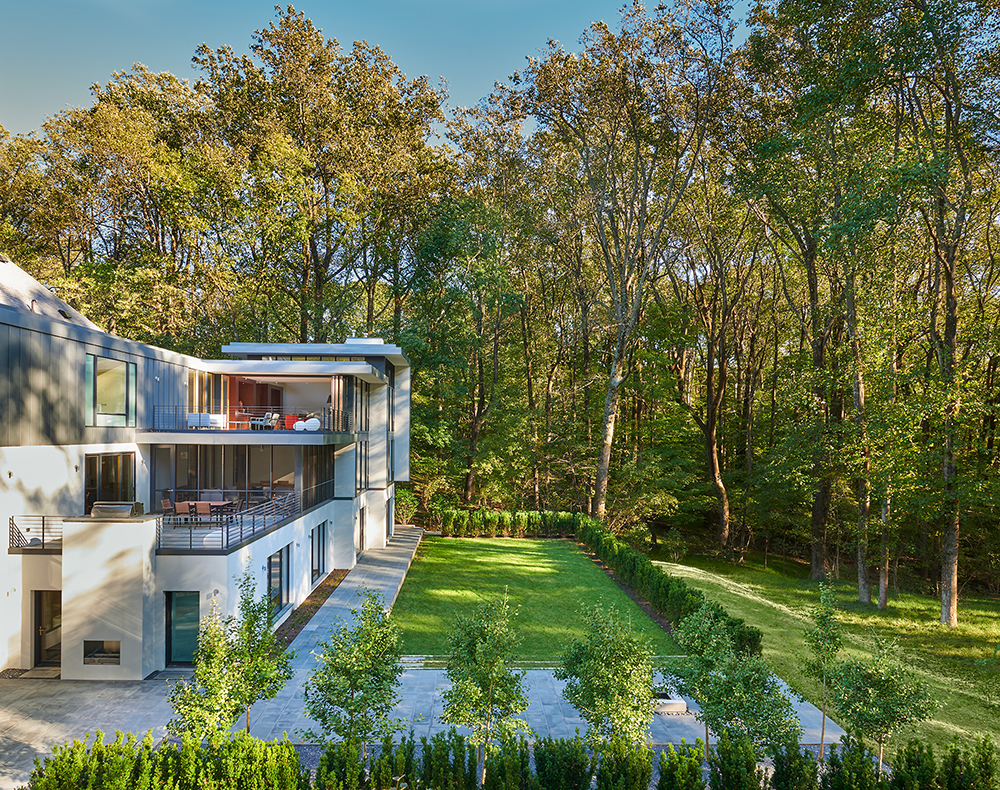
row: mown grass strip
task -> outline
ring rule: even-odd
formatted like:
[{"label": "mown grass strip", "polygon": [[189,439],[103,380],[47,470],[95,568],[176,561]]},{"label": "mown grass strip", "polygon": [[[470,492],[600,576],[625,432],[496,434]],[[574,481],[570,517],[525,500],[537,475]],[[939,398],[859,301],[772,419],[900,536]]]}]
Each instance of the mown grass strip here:
[{"label": "mown grass strip", "polygon": [[519,608],[515,624],[522,641],[517,658],[526,661],[555,661],[571,639],[583,637],[585,624],[580,608],[601,601],[618,608],[629,618],[634,629],[651,640],[654,655],[674,655],[680,651],[670,638],[572,541],[556,539],[471,539],[424,537],[392,612],[403,633],[403,653],[432,656],[448,654],[448,635],[457,614],[471,615],[479,604],[498,599],[507,588],[512,602]]},{"label": "mown grass strip", "polygon": [[[989,731],[1000,745],[1000,669],[985,669],[977,660],[990,658],[1000,639],[1000,601],[983,598],[963,598],[959,607],[959,626],[953,630],[939,624],[940,604],[937,598],[908,594],[892,597],[885,612],[857,603],[857,587],[846,580],[834,580],[838,605],[847,635],[845,654],[870,655],[874,634],[898,642],[903,662],[928,684],[939,706],[929,720],[895,737],[891,750],[912,735],[932,744],[938,752],[956,737],[967,743],[977,734]],[[790,562],[785,576],[777,569],[781,562],[772,556],[769,569],[764,571],[760,556],[750,554],[744,567],[703,557],[691,557],[680,563],[658,562],[668,573],[681,577],[719,603],[734,616],[741,617],[764,632],[763,653],[778,675],[808,700],[819,704],[820,686],[805,675],[804,666],[808,653],[803,637],[804,629],[811,626],[810,609],[818,603],[818,583],[802,576],[801,568]]]}]

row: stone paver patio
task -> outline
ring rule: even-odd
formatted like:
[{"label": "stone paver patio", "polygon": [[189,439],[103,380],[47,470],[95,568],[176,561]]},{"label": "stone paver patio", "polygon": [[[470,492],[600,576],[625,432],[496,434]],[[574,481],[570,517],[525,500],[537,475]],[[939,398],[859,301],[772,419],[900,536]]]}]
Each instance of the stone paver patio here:
[{"label": "stone paver patio", "polygon": [[[11,790],[27,782],[35,757],[49,753],[52,743],[68,741],[99,729],[111,735],[117,730],[142,734],[152,729],[155,738],[164,737],[171,710],[166,698],[166,681],[188,673],[167,671],[150,680],[129,682],[102,682],[35,680],[0,680],[0,790]],[[387,549],[367,551],[291,645],[297,652],[293,661],[294,677],[274,700],[258,703],[251,711],[251,734],[264,739],[277,739],[285,733],[294,741],[301,740],[296,732],[315,725],[303,712],[302,685],[315,659],[311,653],[334,625],[360,603],[359,591],[372,588],[382,592],[387,602],[394,602],[422,535],[420,529],[399,526]],[[561,698],[562,683],[548,670],[528,670],[525,680],[529,688],[529,707],[522,718],[540,735],[570,737],[587,727],[575,709]],[[395,713],[419,738],[448,728],[437,720],[443,706],[441,693],[448,684],[443,670],[406,669],[402,677],[401,698]],[[678,743],[683,737],[690,742],[705,735],[703,726],[691,714],[654,716],[650,732],[653,744]],[[803,743],[819,744],[820,712],[810,703],[795,704],[804,730]],[[827,743],[835,742],[844,731],[828,720]],[[246,726],[242,719],[234,728]]]}]

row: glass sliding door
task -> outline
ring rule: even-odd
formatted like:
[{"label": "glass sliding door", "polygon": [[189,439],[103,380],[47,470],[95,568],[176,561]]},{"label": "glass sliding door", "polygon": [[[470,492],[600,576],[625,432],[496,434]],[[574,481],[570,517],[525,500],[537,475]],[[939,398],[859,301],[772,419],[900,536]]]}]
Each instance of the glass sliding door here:
[{"label": "glass sliding door", "polygon": [[127,502],[135,502],[135,453],[110,453],[112,454],[85,455],[85,513],[90,514],[93,504],[98,501]]}]

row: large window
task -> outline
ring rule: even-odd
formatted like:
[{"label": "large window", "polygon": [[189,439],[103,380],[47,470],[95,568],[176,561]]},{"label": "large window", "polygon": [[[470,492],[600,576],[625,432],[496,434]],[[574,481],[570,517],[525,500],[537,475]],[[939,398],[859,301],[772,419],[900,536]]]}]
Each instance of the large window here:
[{"label": "large window", "polygon": [[311,579],[314,584],[326,571],[327,535],[327,523],[325,520],[312,530],[310,535],[311,557]]},{"label": "large window", "polygon": [[307,509],[333,498],[335,494],[334,482],[335,476],[335,449],[331,446],[307,446],[302,448],[303,456],[303,465],[302,469],[303,477],[303,508]]},{"label": "large window", "polygon": [[135,502],[135,453],[115,453],[112,454],[85,455],[85,513],[89,515],[96,501]]},{"label": "large window", "polygon": [[268,593],[274,612],[278,612],[290,603],[289,588],[289,580],[290,544],[268,557],[267,565],[267,573]]},{"label": "large window", "polygon": [[239,501],[244,505],[255,505],[295,491],[296,448],[292,446],[246,445],[177,445],[158,448],[153,455],[154,502],[171,498],[174,502],[204,499]]},{"label": "large window", "polygon": [[188,374],[188,412],[194,412],[220,414],[225,413],[228,399],[229,378],[222,374],[215,374],[189,369]]},{"label": "large window", "polygon": [[85,381],[85,425],[101,427],[135,427],[136,423],[137,364],[88,354],[86,358]]}]

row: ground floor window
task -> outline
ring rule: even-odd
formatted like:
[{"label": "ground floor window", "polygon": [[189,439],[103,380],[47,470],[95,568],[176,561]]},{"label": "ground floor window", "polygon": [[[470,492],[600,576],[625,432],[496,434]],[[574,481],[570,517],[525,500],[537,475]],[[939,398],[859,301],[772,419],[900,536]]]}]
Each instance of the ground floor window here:
[{"label": "ground floor window", "polygon": [[290,601],[289,590],[290,544],[269,556],[267,564],[267,572],[268,594],[272,604],[273,611],[277,612],[284,608]]},{"label": "ground floor window", "polygon": [[327,537],[327,522],[324,521],[312,530],[310,539],[311,549],[311,579],[314,584],[326,571]]},{"label": "ground floor window", "polygon": [[365,539],[366,525],[366,508],[361,508],[358,513],[358,543],[356,547],[356,557],[359,557],[364,552],[366,545]]},{"label": "ground floor window", "polygon": [[135,502],[135,453],[111,453],[89,455],[85,455],[85,513],[89,515],[95,502]]}]

